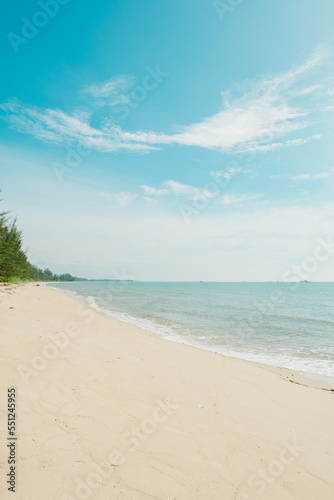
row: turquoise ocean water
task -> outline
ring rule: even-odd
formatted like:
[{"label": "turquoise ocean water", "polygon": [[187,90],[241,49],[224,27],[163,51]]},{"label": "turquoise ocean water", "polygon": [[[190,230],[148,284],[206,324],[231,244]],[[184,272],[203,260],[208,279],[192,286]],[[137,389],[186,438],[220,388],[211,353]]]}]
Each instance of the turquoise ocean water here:
[{"label": "turquoise ocean water", "polygon": [[230,356],[271,365],[289,368],[316,375],[334,382],[334,283],[220,283],[198,282],[194,283],[168,282],[76,282],[72,283],[53,283],[51,287],[63,290],[72,295],[87,301],[90,306],[122,320],[136,325],[169,339]]}]

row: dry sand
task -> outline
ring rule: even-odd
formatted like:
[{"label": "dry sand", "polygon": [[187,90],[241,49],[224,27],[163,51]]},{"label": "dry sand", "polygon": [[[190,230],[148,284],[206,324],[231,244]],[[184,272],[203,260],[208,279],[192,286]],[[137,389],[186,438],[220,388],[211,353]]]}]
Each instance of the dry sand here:
[{"label": "dry sand", "polygon": [[[296,372],[267,367],[226,357],[169,341],[91,309],[84,303],[46,287],[31,284],[0,287],[1,412],[0,437],[1,479],[0,500],[67,500],[71,499],[136,500],[143,499],[182,500],[334,500],[334,393],[323,383],[306,379]],[[6,475],[9,471],[6,398],[8,388],[15,386],[17,393],[16,494],[7,490]]]}]

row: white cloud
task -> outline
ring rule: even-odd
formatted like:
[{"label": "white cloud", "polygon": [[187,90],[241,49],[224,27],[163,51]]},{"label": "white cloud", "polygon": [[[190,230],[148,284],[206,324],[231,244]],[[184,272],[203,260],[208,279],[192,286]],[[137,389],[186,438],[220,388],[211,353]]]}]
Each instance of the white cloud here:
[{"label": "white cloud", "polygon": [[[11,127],[45,141],[58,143],[71,142],[87,145],[98,151],[112,151],[123,150],[148,151],[163,145],[175,144],[221,150],[228,152],[265,152],[285,146],[298,146],[309,139],[300,139],[277,143],[278,138],[286,136],[290,133],[307,127],[310,122],[311,112],[304,99],[304,107],[302,108],[293,103],[293,92],[298,83],[298,94],[306,96],[310,93],[310,85],[302,88],[300,80],[309,76],[312,70],[328,56],[324,46],[315,50],[305,63],[295,67],[289,71],[248,83],[249,90],[240,97],[233,100],[228,100],[228,92],[222,93],[222,108],[215,114],[190,125],[176,127],[176,133],[168,134],[151,131],[128,132],[113,121],[106,127],[98,129],[90,125],[90,114],[75,113],[67,114],[62,111],[21,105],[16,100],[1,105]],[[94,84],[84,89],[83,93],[93,99],[97,105],[112,105],[126,101],[132,80],[128,77],[121,76],[100,84]]]},{"label": "white cloud", "polygon": [[211,171],[210,174],[214,177],[225,179],[229,179],[241,172],[241,168],[237,167],[231,167],[226,170]]},{"label": "white cloud", "polygon": [[209,198],[216,196],[214,193],[210,192],[204,188],[199,188],[189,185],[184,184],[173,180],[167,180],[162,184],[168,188],[169,192],[178,195],[183,195],[187,197],[192,200],[201,200]]},{"label": "white cloud", "polygon": [[[196,201],[197,200],[203,200],[213,198],[218,194],[209,189],[204,188],[200,188],[190,185],[181,183],[177,181],[173,180],[167,180],[162,183],[163,188],[157,188],[144,185],[139,186],[144,190],[144,195],[148,196],[165,195],[170,195],[183,196],[190,200]],[[225,174],[229,176],[225,178],[230,178],[230,176],[241,169],[231,169],[227,174],[225,170]]]},{"label": "white cloud", "polygon": [[185,196],[189,199],[194,200],[201,200],[213,197],[214,193],[210,192],[204,188],[200,188],[193,186],[181,183],[177,181],[171,180],[167,180],[162,183],[163,188],[157,188],[145,185],[140,186],[144,191],[144,195],[152,196],[169,195],[173,194],[176,195]]},{"label": "white cloud", "polygon": [[263,197],[263,195],[261,194],[256,194],[252,195],[238,195],[240,196],[234,195],[226,195],[222,196],[222,203],[225,205],[233,205],[240,204],[251,201],[258,200],[258,199]]},{"label": "white cloud", "polygon": [[327,179],[334,176],[334,168],[332,168],[326,171],[314,174],[310,173],[304,173],[297,175],[295,175],[291,177],[293,181],[297,181],[312,180],[310,181]]},{"label": "white cloud", "polygon": [[156,189],[156,188],[145,185],[141,185],[140,187],[144,190],[144,194],[149,196],[156,195],[160,196],[161,195],[165,195],[169,193],[168,189]]},{"label": "white cloud", "polygon": [[250,146],[249,149],[250,152],[266,152],[278,149],[285,147],[295,146],[299,146],[307,143],[314,140],[319,140],[322,136],[322,134],[317,134],[306,138],[301,138],[290,140],[284,141],[286,142],[273,143],[265,145],[260,145]]},{"label": "white cloud", "polygon": [[[147,206],[157,206],[158,202],[157,196],[165,195],[176,196],[180,196],[192,201],[205,200],[213,198],[217,198],[217,201],[225,205],[234,205],[256,200],[262,198],[264,194],[238,195],[225,195],[221,197],[218,197],[216,192],[203,188],[199,188],[191,185],[185,184],[173,180],[169,180],[162,183],[165,188],[161,189],[144,185],[141,185],[140,188],[144,189],[144,193],[141,198],[142,198]],[[139,195],[125,191],[124,191],[119,193],[101,192],[97,193],[102,197],[111,200],[122,208],[129,206]]]},{"label": "white cloud", "polygon": [[42,110],[33,106],[23,106],[18,101],[14,100],[0,105],[1,109],[8,113],[8,120],[11,127],[21,132],[26,133],[44,141],[60,144],[65,143],[74,143],[82,145],[92,150],[107,152],[122,150],[146,151],[152,149],[150,145],[131,142],[128,142],[121,136],[125,134],[116,124],[111,133],[100,130],[93,127],[89,124],[90,114],[80,112],[69,115],[59,110],[46,109]]},{"label": "white cloud", "polygon": [[210,149],[218,148],[227,151],[234,150],[241,151],[251,151],[262,147],[264,152],[267,141],[269,146],[274,137],[283,136],[291,132],[305,127],[309,123],[304,119],[310,112],[309,110],[299,109],[288,103],[288,95],[289,91],[300,77],[307,74],[328,55],[324,47],[319,47],[305,63],[277,76],[266,78],[254,83],[252,89],[240,98],[230,102],[226,99],[226,92],[221,95],[225,98],[223,109],[216,114],[190,126],[180,127],[178,133],[170,135],[138,132],[131,135],[132,140],[156,144],[170,144],[174,143],[185,145],[198,146]]},{"label": "white cloud", "polygon": [[285,144],[288,146],[295,145],[299,146],[300,145],[305,144],[311,141],[315,140],[319,140],[322,136],[322,134],[317,134],[304,139],[300,138],[292,140],[288,140]]},{"label": "white cloud", "polygon": [[298,90],[292,91],[291,94],[294,95],[298,96],[307,95],[316,91],[317,90],[321,89],[321,86],[319,85],[314,85],[309,87],[308,87]]},{"label": "white cloud", "polygon": [[[328,170],[316,173],[303,173],[295,175],[287,172],[281,174],[277,174],[269,176],[269,179],[273,181],[279,180],[284,181],[289,181],[295,183],[302,181],[315,181],[322,180],[334,177],[334,166]],[[296,184],[292,184],[288,187],[296,187]],[[306,190],[304,193],[308,195],[309,194]]]},{"label": "white cloud", "polygon": [[121,75],[117,77],[100,83],[95,83],[85,87],[81,90],[81,94],[89,96],[94,100],[95,105],[100,106],[106,106],[104,105],[114,106],[120,104],[126,104],[131,98],[129,92],[135,83],[135,78],[125,75]]}]

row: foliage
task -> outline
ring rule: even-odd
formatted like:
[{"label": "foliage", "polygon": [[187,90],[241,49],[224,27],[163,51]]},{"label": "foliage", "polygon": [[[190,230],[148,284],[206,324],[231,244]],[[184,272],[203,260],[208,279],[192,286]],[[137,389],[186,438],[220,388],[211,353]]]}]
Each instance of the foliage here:
[{"label": "foliage", "polygon": [[7,211],[0,213],[0,281],[76,281],[82,279],[74,277],[67,273],[59,275],[53,273],[48,269],[42,270],[31,264],[28,260],[25,252],[23,249],[22,232],[17,228],[16,219],[11,219]]}]

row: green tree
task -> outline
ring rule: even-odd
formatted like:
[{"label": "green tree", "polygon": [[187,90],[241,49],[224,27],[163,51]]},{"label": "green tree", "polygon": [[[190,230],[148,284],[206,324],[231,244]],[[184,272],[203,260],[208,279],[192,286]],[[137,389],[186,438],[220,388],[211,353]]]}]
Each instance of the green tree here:
[{"label": "green tree", "polygon": [[45,281],[53,281],[53,276],[54,276],[50,269],[46,268],[42,273],[42,280]]},{"label": "green tree", "polygon": [[22,233],[18,229],[16,225],[16,219],[9,223],[6,219],[6,215],[3,215],[1,220],[0,243],[0,278],[7,280],[12,277],[22,278],[26,275],[27,269],[27,258],[25,253],[22,248]]},{"label": "green tree", "polygon": [[22,247],[22,232],[17,228],[16,219],[10,218],[9,212],[0,212],[0,281],[8,281],[12,279],[39,281],[77,281],[79,278],[74,277],[67,273],[62,275],[54,274],[49,268],[42,270],[31,264],[28,260],[25,252]]}]

